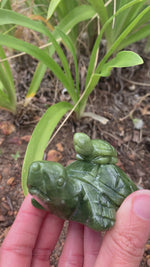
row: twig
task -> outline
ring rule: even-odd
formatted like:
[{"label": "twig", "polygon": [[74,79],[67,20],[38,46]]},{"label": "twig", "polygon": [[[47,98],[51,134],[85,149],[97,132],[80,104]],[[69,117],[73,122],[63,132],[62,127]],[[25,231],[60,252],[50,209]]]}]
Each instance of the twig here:
[{"label": "twig", "polygon": [[134,112],[141,104],[149,95],[150,97],[150,93],[147,93],[147,94],[139,98],[141,99],[136,103],[134,107],[129,113],[127,113],[129,114],[124,117],[119,119],[121,121],[122,121],[128,118],[128,117],[132,117],[132,115]]},{"label": "twig", "polygon": [[113,0],[109,0],[105,3],[105,7],[107,7],[112,1]]},{"label": "twig", "polygon": [[119,75],[120,78],[125,81],[132,84],[142,86],[150,87],[150,84],[146,83],[142,83],[134,81],[128,79],[123,77],[124,76]]},{"label": "twig", "polygon": [[89,117],[100,122],[104,125],[108,123],[107,122],[110,120],[106,118],[97,114],[90,112],[84,112],[82,116],[83,117]]},{"label": "twig", "polygon": [[[114,6],[113,11],[113,15],[115,15],[116,11],[116,0],[114,0]],[[115,17],[113,18],[112,29],[114,29],[115,23]]]}]

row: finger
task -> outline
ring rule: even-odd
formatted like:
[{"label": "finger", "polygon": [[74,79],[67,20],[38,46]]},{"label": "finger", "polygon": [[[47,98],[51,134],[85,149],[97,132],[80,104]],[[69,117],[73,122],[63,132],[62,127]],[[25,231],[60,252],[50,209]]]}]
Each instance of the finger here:
[{"label": "finger", "polygon": [[34,267],[49,267],[49,259],[50,255],[52,252],[53,251],[58,239],[63,226],[64,221],[57,217],[53,215],[48,213],[41,227],[41,229],[37,240],[36,245],[33,251],[33,255],[32,262],[31,266]]},{"label": "finger", "polygon": [[62,254],[60,258],[58,267],[64,267],[68,266],[71,267],[82,267],[83,265],[83,226],[79,224],[74,222],[70,222],[67,236],[66,240]]},{"label": "finger", "polygon": [[150,210],[149,206],[150,200],[150,190],[140,190],[131,194],[123,203],[119,209],[117,213],[115,226],[111,230],[107,232],[104,238],[101,249],[96,262],[95,267],[101,266],[105,267],[109,266],[116,267],[122,266],[123,267],[135,267],[139,266],[140,261],[142,258],[143,253],[145,244],[150,235]]},{"label": "finger", "polygon": [[16,267],[25,266],[30,266],[30,264],[32,256],[32,251],[35,245],[36,240],[43,220],[46,214],[46,212],[41,210],[39,210],[33,207],[31,203],[31,197],[29,194],[25,199],[11,228],[1,247],[0,254],[0,266],[5,266],[5,267],[14,265]]},{"label": "finger", "polygon": [[[37,257],[40,265],[42,261],[49,263],[49,256],[51,251],[55,245],[57,239],[62,227],[63,221],[52,215],[44,211],[34,208],[31,203],[31,197],[29,194],[24,201],[17,216],[15,221],[2,245],[0,252],[0,266],[5,266],[5,267],[14,265],[16,267],[25,265],[26,267],[31,266],[32,256],[32,251],[34,255],[33,258]],[[51,232],[51,236],[47,235]],[[40,237],[38,237],[40,231]],[[33,260],[34,265],[35,260]],[[37,243],[37,246],[34,245]],[[49,233],[48,231],[49,226]]]},{"label": "finger", "polygon": [[101,232],[97,232],[90,229],[86,227],[84,229],[84,267],[89,267],[94,266],[97,256],[99,252],[102,241],[102,239]]}]

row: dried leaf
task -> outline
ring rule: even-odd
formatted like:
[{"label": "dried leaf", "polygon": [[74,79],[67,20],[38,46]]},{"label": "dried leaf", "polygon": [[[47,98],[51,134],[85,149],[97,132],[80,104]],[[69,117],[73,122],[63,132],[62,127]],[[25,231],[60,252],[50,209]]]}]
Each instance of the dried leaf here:
[{"label": "dried leaf", "polygon": [[126,135],[123,139],[124,143],[126,143],[130,141],[131,141],[132,136],[133,135],[130,134]]},{"label": "dried leaf", "polygon": [[21,139],[23,141],[27,142],[28,143],[30,141],[31,135],[24,135],[26,136],[22,136]]},{"label": "dried leaf", "polygon": [[10,145],[11,144],[21,145],[21,141],[19,137],[16,136],[12,138],[9,140]]},{"label": "dried leaf", "polygon": [[8,185],[12,185],[15,179],[16,178],[12,177],[8,179],[7,184]]},{"label": "dried leaf", "polygon": [[119,159],[117,163],[115,164],[122,169],[124,172],[125,170],[123,164],[120,159]]},{"label": "dried leaf", "polygon": [[58,151],[63,152],[64,151],[63,147],[61,143],[57,143],[56,146]]},{"label": "dried leaf", "polygon": [[12,123],[4,121],[2,122],[0,122],[0,128],[1,132],[5,135],[9,135],[17,129],[15,127]]},{"label": "dried leaf", "polygon": [[134,130],[136,131],[133,131],[133,134],[132,141],[136,143],[140,143],[141,139],[140,141],[140,132],[138,130]]},{"label": "dried leaf", "polygon": [[0,144],[1,146],[4,141],[4,138],[0,138]]},{"label": "dried leaf", "polygon": [[47,160],[50,161],[58,162],[62,157],[62,154],[59,152],[55,150],[50,150],[47,155]]},{"label": "dried leaf", "polygon": [[135,161],[135,158],[136,154],[134,152],[128,155],[128,156],[130,160]]},{"label": "dried leaf", "polygon": [[146,251],[150,250],[150,244],[147,243],[145,246],[145,251]]}]

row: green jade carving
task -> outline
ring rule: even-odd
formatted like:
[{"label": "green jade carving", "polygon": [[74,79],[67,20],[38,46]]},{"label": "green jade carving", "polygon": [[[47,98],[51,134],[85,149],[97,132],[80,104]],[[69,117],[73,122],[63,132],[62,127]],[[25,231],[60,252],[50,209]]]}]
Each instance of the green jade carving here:
[{"label": "green jade carving", "polygon": [[[115,215],[117,210],[125,198],[130,194],[139,189],[119,167],[114,164],[117,162],[117,151],[108,142],[101,140],[91,140],[85,133],[76,133],[74,136],[74,145],[76,153],[76,158],[77,160],[65,167],[60,164],[55,162],[41,161],[33,162],[30,167],[28,177],[27,183],[30,194],[46,206],[48,210],[63,219],[66,220],[76,221],[89,227],[97,231],[110,229],[114,225],[115,221]],[[34,199],[33,203],[35,207],[40,207],[39,203]]]}]

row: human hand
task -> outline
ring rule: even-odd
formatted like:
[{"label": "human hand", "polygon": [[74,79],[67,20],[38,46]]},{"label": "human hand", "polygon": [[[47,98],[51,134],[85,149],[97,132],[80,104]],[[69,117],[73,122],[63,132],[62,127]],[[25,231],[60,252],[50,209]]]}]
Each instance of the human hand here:
[{"label": "human hand", "polygon": [[[74,266],[79,267],[100,267],[98,266],[107,267],[138,267],[143,254],[145,244],[150,235],[150,210],[149,206],[150,200],[150,190],[141,190],[133,193],[127,197],[117,212],[115,226],[105,234],[104,238],[102,238],[101,233],[95,232],[77,223],[73,222],[70,223],[66,240],[62,254],[59,261],[58,267],[70,267]],[[19,211],[15,221],[3,243],[0,250],[0,267],[35,267],[49,267],[49,257],[54,248],[57,241],[63,225],[63,220],[45,211],[39,210],[33,207],[31,203],[31,197],[29,194],[24,201]]]}]

